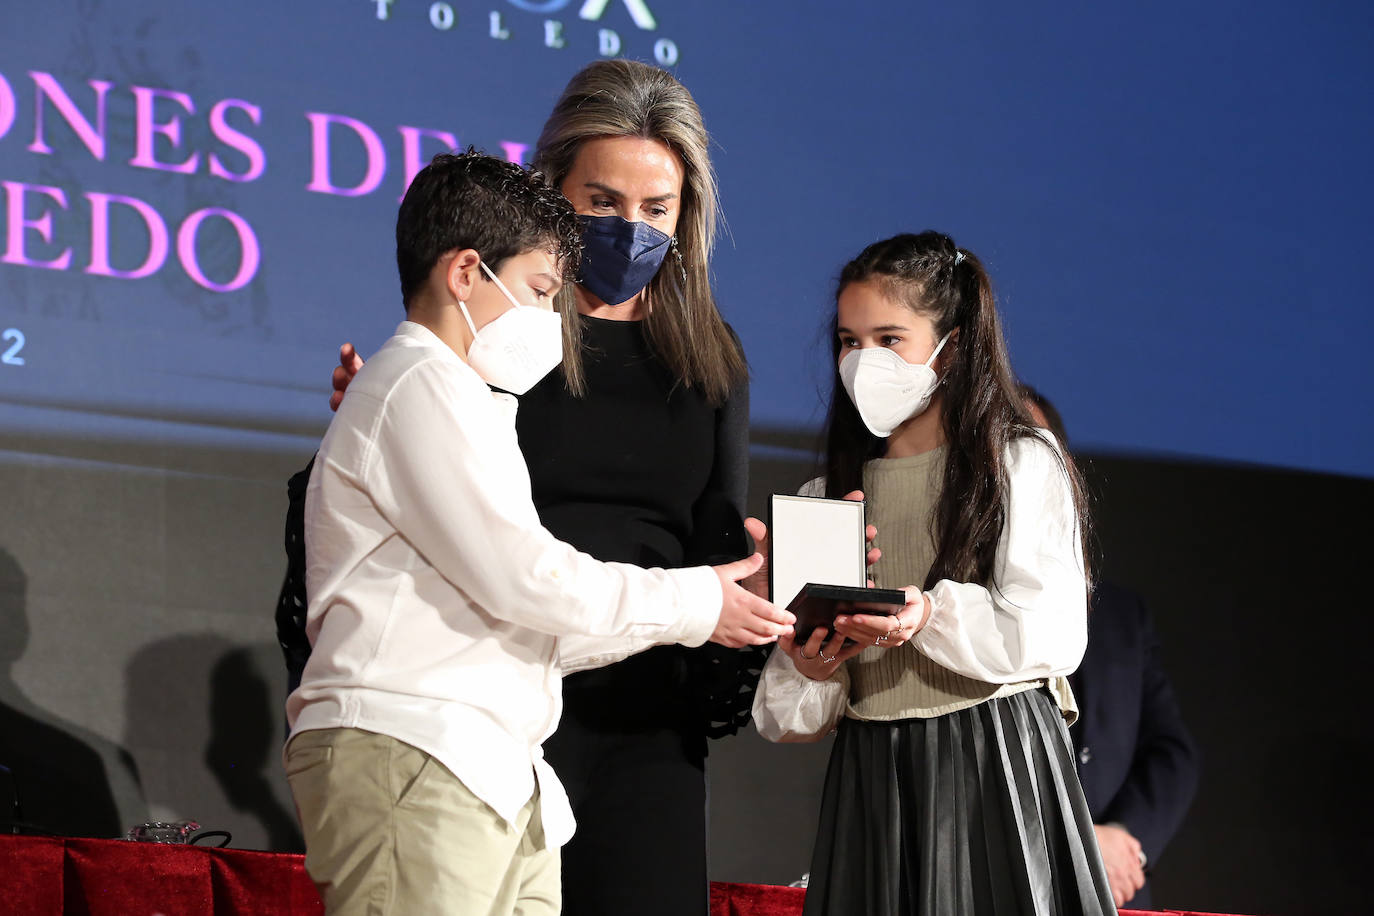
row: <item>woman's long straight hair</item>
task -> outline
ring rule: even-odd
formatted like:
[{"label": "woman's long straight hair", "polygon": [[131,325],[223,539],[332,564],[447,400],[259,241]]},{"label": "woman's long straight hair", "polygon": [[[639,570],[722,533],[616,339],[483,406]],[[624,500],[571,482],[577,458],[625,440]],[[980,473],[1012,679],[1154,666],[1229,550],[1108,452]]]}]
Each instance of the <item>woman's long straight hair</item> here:
[{"label": "woman's long straight hair", "polygon": [[[942,579],[987,584],[993,582],[995,553],[1006,521],[1008,501],[1007,447],[1014,438],[1039,436],[1012,373],[989,278],[980,260],[939,232],[900,235],[871,245],[841,271],[837,294],[854,282],[877,282],[890,299],[933,321],[937,338],[959,329],[941,354],[943,428],[947,445],[942,486],[932,523],[936,555],[923,588],[929,588]],[[824,465],[827,495],[837,498],[862,486],[864,463],[882,456],[886,440],[870,434],[844,390],[837,371],[840,352],[837,315],[832,327],[832,392],[826,431]],[[1089,524],[1084,483],[1071,455],[1061,449],[1060,459],[1070,482],[1085,563],[1088,557]]]},{"label": "woman's long straight hair", "polygon": [[[717,310],[710,286],[709,265],[718,219],[718,187],[708,154],[708,136],[699,110],[689,91],[667,71],[635,61],[604,60],[591,63],[572,78],[547,121],[537,143],[533,163],[555,187],[561,187],[585,141],[602,137],[639,137],[662,142],[679,156],[685,168],[681,208],[675,236],[678,254],[671,253],[646,289],[650,308],[643,322],[649,345],[680,382],[703,391],[710,402],[719,406],[734,387],[746,381],[746,368],[740,347]],[[574,293],[569,285],[560,296],[559,305],[564,317],[564,357],[562,368],[569,389],[578,397],[585,393],[581,333]]]}]

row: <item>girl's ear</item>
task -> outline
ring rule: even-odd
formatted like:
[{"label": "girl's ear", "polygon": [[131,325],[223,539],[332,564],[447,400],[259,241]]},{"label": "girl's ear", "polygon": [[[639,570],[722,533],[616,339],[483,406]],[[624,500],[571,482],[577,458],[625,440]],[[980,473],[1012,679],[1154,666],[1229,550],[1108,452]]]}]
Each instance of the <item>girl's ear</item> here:
[{"label": "girl's ear", "polygon": [[938,374],[945,372],[958,351],[960,328],[956,327],[951,332],[933,367]]}]

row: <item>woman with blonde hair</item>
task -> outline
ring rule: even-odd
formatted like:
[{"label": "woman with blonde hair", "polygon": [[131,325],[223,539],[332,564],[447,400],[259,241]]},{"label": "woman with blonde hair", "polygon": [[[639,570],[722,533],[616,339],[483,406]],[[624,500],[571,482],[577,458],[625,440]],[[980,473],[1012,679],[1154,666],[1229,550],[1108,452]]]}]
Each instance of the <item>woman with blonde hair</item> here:
[{"label": "woman with blonde hair", "polygon": [[[666,567],[748,553],[742,522],[747,486],[747,374],[742,351],[714,305],[708,268],[717,222],[717,194],[701,114],[687,89],[666,71],[627,60],[594,62],[572,78],[535,146],[534,164],[572,202],[585,227],[584,269],[564,299],[564,366],[523,398],[516,422],[542,520],[555,534],[600,559]],[[609,654],[599,650],[564,658],[564,683],[564,719],[546,745],[546,755],[568,788],[579,831],[563,850],[564,914],[704,914],[708,907],[705,758],[707,733],[714,723],[731,727],[749,707],[708,710],[710,694],[739,701],[739,674],[747,678],[749,653],[661,646],[602,667]]]},{"label": "woman with blonde hair", "polygon": [[[748,376],[740,343],[718,313],[710,287],[709,265],[718,219],[717,189],[701,114],[688,90],[668,72],[631,60],[601,60],[582,69],[569,83],[539,137],[533,163],[572,203],[584,225],[585,250],[578,282],[560,293],[564,340],[563,365],[521,396],[516,424],[541,521],[554,535],[601,560],[670,568],[745,556],[750,551],[742,520],[747,489]],[[563,854],[563,913],[573,915],[705,914],[708,909],[706,779],[706,737],[731,733],[748,719],[751,693],[764,657],[761,651],[601,644],[566,639],[561,645],[564,680],[563,719],[544,749],[570,796],[578,826]],[[295,607],[305,607],[289,572],[277,618],[284,648],[292,658]],[[334,380],[336,405],[362,360],[345,344]],[[301,544],[288,522],[288,553]]]}]

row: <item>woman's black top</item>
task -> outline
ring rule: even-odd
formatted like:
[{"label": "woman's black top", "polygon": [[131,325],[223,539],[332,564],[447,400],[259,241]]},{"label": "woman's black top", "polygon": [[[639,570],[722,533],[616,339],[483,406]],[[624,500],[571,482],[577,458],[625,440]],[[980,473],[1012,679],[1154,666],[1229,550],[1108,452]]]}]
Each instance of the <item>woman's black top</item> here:
[{"label": "woman's black top", "polygon": [[[582,316],[585,397],[573,397],[557,369],[520,398],[516,429],[530,472],[533,496],[540,519],[555,536],[601,560],[667,568],[734,560],[749,552],[742,522],[747,486],[747,384],[718,408],[711,405],[701,390],[681,383],[650,350],[641,322],[608,320]],[[632,727],[633,720],[712,716],[704,707],[712,669],[721,666],[721,652],[661,647],[609,666],[568,676],[563,680],[568,708],[579,706],[578,693],[596,693],[595,705],[611,727]],[[730,657],[732,670],[740,660]]]},{"label": "woman's black top", "polygon": [[[742,508],[746,475],[742,430],[718,428],[726,422],[726,409],[713,409],[699,390],[681,385],[648,348],[640,322],[605,320],[582,316],[586,396],[574,398],[566,388],[561,370],[555,370],[520,398],[516,427],[529,470],[534,500],[542,523],[557,537],[603,561],[623,562],[645,567],[685,566],[694,532],[693,514],[699,500],[711,488],[737,509]],[[728,409],[745,414],[736,403]]]}]

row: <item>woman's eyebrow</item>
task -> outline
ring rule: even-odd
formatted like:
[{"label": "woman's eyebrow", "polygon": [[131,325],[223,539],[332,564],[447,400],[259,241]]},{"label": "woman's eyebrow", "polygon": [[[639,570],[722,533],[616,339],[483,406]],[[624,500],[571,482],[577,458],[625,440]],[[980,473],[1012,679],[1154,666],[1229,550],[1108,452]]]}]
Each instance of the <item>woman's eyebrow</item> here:
[{"label": "woman's eyebrow", "polygon": [[584,187],[595,189],[614,197],[624,197],[623,192],[602,183],[594,181],[589,181],[584,184]]},{"label": "woman's eyebrow", "polygon": [[[600,182],[592,181],[584,183],[584,187],[595,189],[601,191],[609,196],[622,199],[626,196],[625,193]],[[660,195],[644,198],[646,202],[662,202],[677,199],[679,195],[675,192],[670,192]]]}]

